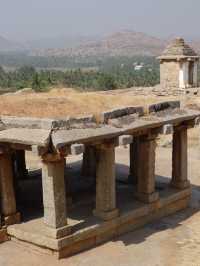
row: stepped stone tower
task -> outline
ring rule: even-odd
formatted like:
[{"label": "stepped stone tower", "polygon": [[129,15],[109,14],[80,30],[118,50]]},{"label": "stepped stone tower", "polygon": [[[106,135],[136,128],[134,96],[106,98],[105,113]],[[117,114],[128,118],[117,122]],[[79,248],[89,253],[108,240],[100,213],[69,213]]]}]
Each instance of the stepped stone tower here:
[{"label": "stepped stone tower", "polygon": [[158,58],[160,61],[160,82],[162,87],[169,88],[179,88],[183,89],[187,88],[196,87],[198,86],[198,69],[199,57],[195,51],[188,45],[186,44],[182,38],[177,38],[165,49],[162,55]]}]

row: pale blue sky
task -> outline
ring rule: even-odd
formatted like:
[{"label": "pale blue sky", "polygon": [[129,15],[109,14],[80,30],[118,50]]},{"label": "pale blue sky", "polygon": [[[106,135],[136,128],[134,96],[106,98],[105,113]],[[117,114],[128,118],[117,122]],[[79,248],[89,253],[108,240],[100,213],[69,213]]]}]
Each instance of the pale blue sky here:
[{"label": "pale blue sky", "polygon": [[37,39],[43,37],[47,37],[72,34],[93,35],[107,34],[118,30],[127,29],[141,31],[158,36],[164,36],[175,35],[200,38],[199,26],[200,22],[200,0],[106,0],[16,0],[0,0],[0,35],[4,36],[8,38],[18,40]]}]

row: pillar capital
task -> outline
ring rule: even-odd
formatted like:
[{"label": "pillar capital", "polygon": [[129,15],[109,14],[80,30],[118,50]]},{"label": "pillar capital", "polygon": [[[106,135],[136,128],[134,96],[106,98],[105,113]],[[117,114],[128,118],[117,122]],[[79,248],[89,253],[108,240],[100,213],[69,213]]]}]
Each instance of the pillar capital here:
[{"label": "pillar capital", "polygon": [[45,163],[51,163],[62,162],[64,160],[64,156],[59,153],[47,153],[43,155],[42,154],[41,158],[44,164]]}]

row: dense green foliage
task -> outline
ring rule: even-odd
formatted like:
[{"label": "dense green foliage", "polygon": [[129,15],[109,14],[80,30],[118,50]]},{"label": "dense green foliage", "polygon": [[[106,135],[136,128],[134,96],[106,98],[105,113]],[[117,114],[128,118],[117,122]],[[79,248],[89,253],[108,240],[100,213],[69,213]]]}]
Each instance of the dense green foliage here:
[{"label": "dense green foliage", "polygon": [[[38,57],[31,57],[30,62],[26,61],[28,57],[24,55],[18,55],[7,57],[4,54],[4,60],[2,60],[2,54],[0,57],[0,64],[5,67],[0,67],[0,87],[3,88],[20,89],[30,87],[37,91],[42,91],[54,86],[62,86],[79,88],[87,90],[89,89],[94,90],[107,90],[119,88],[126,88],[136,86],[152,86],[159,83],[159,65],[155,58],[149,57],[136,57],[132,58],[122,57],[97,58],[93,57],[83,58],[44,58],[40,61]],[[44,64],[45,60],[52,62],[48,65]],[[139,65],[141,65],[140,70],[135,67]],[[23,57],[23,59],[19,64],[18,60]],[[23,63],[30,63],[27,65],[20,65]],[[65,68],[60,69],[58,68],[62,66]]]}]

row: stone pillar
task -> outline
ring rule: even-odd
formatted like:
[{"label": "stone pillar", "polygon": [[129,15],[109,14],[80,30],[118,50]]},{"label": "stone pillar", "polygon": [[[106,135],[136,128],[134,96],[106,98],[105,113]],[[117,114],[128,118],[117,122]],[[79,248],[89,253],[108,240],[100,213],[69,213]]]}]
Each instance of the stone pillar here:
[{"label": "stone pillar", "polygon": [[139,137],[135,137],[133,141],[134,142],[130,144],[130,170],[128,180],[130,184],[132,184],[136,185],[138,181],[138,166],[137,168],[138,162],[139,145]]},{"label": "stone pillar", "polygon": [[91,146],[85,146],[85,150],[83,154],[82,172],[82,176],[91,177],[96,177],[96,152],[95,147]]},{"label": "stone pillar", "polygon": [[49,227],[55,229],[65,227],[67,224],[66,195],[65,190],[64,172],[65,162],[64,158],[48,160],[43,158],[42,175],[43,196],[44,214],[44,223]]},{"label": "stone pillar", "polygon": [[154,136],[150,136],[146,135],[148,136],[141,136],[140,139],[138,148],[137,163],[138,182],[137,187],[136,197],[141,201],[145,203],[151,203],[157,201],[159,197],[159,195],[155,190],[155,157],[156,141],[156,137]]},{"label": "stone pillar", "polygon": [[9,225],[21,222],[20,221],[20,215],[16,210],[16,201],[14,187],[14,180],[13,172],[12,157],[11,153],[4,153],[0,155],[0,182],[1,208],[2,216],[3,214],[5,225]]},{"label": "stone pillar", "polygon": [[101,218],[105,220],[110,220],[114,218],[119,215],[118,209],[116,209],[116,191],[115,168],[115,147],[114,143],[111,143],[103,145],[97,146],[97,159],[96,164],[97,162],[96,169],[96,208],[93,212],[94,215]]},{"label": "stone pillar", "polygon": [[18,180],[25,179],[27,177],[28,173],[27,169],[26,169],[25,152],[24,150],[16,150],[15,153],[15,169],[17,177]]},{"label": "stone pillar", "polygon": [[173,142],[172,163],[172,177],[171,186],[179,189],[183,189],[188,187],[191,185],[190,184],[187,178],[188,171],[187,167],[188,163],[187,150],[187,128],[185,127],[175,127],[174,129],[173,138]]}]

